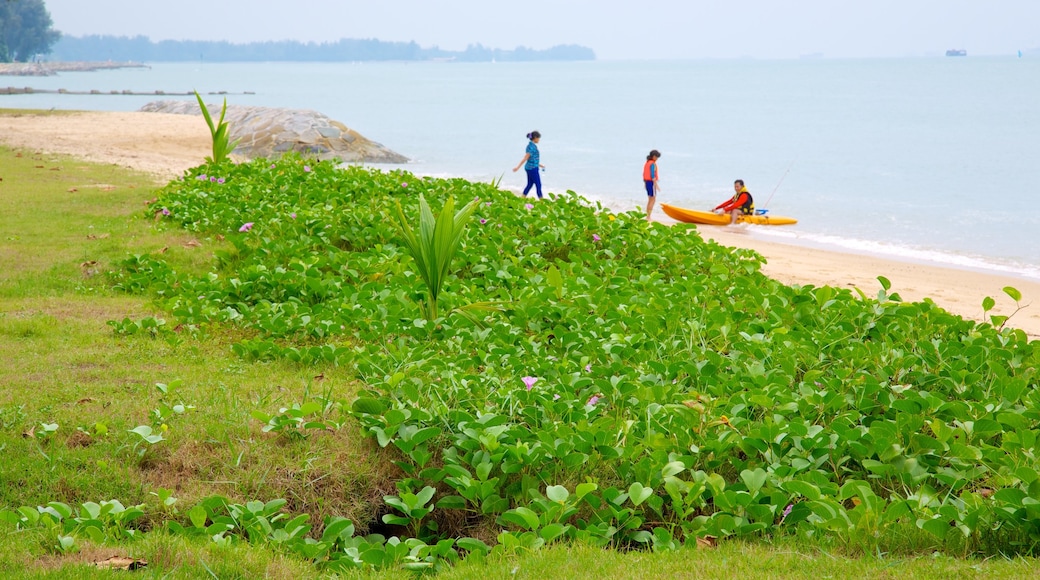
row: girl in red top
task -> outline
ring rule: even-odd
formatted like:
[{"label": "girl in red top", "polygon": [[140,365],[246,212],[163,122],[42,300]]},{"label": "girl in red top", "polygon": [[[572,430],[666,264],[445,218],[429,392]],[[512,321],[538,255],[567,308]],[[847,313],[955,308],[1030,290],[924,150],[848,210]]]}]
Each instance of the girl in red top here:
[{"label": "girl in red top", "polygon": [[730,212],[730,224],[737,223],[739,217],[743,215],[754,215],[754,206],[753,199],[746,187],[742,179],[737,179],[734,183],[735,194],[732,198],[720,204],[713,209],[716,211],[723,210],[719,213]]},{"label": "girl in red top", "polygon": [[656,161],[661,157],[660,152],[655,149],[648,154],[643,171],[643,178],[648,198],[646,211],[647,213],[647,221],[651,221],[651,213],[655,203],[655,195],[659,190],[658,180],[659,174]]}]

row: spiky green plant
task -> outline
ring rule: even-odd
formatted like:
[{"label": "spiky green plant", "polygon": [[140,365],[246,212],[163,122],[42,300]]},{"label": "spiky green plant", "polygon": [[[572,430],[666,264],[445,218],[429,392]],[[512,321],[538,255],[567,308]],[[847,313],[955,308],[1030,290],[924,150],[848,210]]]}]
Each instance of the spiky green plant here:
[{"label": "spiky green plant", "polygon": [[222,106],[219,121],[215,124],[200,94],[196,89],[195,94],[198,101],[202,113],[211,132],[212,142],[212,157],[207,157],[207,161],[214,163],[220,163],[224,161],[237,145],[239,141],[229,142],[229,129],[228,123],[224,121],[227,107],[226,97]]},{"label": "spiky green plant", "polygon": [[418,233],[409,223],[398,201],[397,214],[399,228],[404,238],[406,247],[416,263],[418,271],[427,286],[428,299],[423,308],[426,319],[432,321],[438,317],[438,300],[444,281],[448,275],[451,262],[459,246],[466,224],[479,204],[479,199],[475,199],[457,212],[453,211],[455,206],[453,197],[448,198],[439,216],[435,218],[424,196],[419,194],[420,213]]}]

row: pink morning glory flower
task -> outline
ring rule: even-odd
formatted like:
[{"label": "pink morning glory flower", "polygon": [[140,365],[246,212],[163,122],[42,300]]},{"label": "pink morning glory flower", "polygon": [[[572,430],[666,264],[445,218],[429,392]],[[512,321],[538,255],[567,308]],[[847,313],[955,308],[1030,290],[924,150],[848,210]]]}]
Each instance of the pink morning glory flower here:
[{"label": "pink morning glory flower", "polygon": [[401,185],[402,188],[406,188],[408,187],[408,183],[406,182],[402,182]]},{"label": "pink morning glory flower", "polygon": [[591,372],[591,363],[590,363],[585,366],[585,371],[587,372]]},{"label": "pink morning glory flower", "polygon": [[479,221],[482,225],[487,223],[487,220],[483,218],[482,217]]},{"label": "pink morning glory flower", "polygon": [[526,376],[521,378],[527,389],[529,392],[538,380],[538,378],[530,376]]},{"label": "pink morning glory flower", "polygon": [[206,174],[202,174],[198,176],[195,178],[198,180],[204,180],[208,179],[207,175]]},{"label": "pink morning glory flower", "polygon": [[271,164],[270,167],[272,169],[273,169],[277,166],[275,164]]},{"label": "pink morning glory flower", "polygon": [[211,176],[210,179],[211,182],[216,182],[217,180],[217,178],[215,176]]},{"label": "pink morning glory flower", "polygon": [[252,222],[248,222],[244,224],[239,228],[239,232],[249,232],[255,224]]},{"label": "pink morning glory flower", "polygon": [[532,204],[528,203],[524,205],[524,208],[529,210],[533,209],[534,206]]},{"label": "pink morning glory flower", "polygon": [[490,202],[486,202],[485,205],[488,206],[492,205],[492,202],[488,201]]},{"label": "pink morning glory flower", "polygon": [[586,404],[589,406],[594,406],[599,402],[601,398],[601,394],[597,394],[592,396],[591,396],[588,400]]},{"label": "pink morning glory flower", "polygon": [[311,171],[311,167],[309,165],[305,165],[303,168],[304,172],[309,172]]},{"label": "pink morning glory flower", "polygon": [[166,207],[162,208],[162,215],[168,216],[171,213]]},{"label": "pink morning glory flower", "polygon": [[597,242],[601,241],[601,237],[596,234],[593,234],[593,240]]},{"label": "pink morning glory flower", "polygon": [[297,214],[294,212],[290,214],[290,216],[292,219],[296,219],[297,218]]},{"label": "pink morning glory flower", "polygon": [[216,179],[217,183],[221,184],[225,183],[225,178],[221,177],[221,178]]},{"label": "pink morning glory flower", "polygon": [[560,395],[558,394],[554,394],[553,399],[555,401],[560,399]]}]

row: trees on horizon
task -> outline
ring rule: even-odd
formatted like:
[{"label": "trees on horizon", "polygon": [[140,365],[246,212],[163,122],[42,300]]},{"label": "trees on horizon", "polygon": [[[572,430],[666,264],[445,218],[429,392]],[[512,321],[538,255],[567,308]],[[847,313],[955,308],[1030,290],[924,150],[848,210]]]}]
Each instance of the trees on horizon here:
[{"label": "trees on horizon", "polygon": [[166,40],[155,42],[142,35],[132,36],[90,35],[79,37],[64,35],[53,28],[53,22],[43,0],[0,0],[0,62],[28,62],[39,57],[60,61],[163,61],[179,62],[200,60],[217,62],[304,61],[315,62],[453,60],[468,62],[570,60],[596,60],[592,49],[576,45],[558,45],[541,51],[521,46],[511,50],[492,48],[474,44],[461,51],[442,50],[438,47],[422,48],[415,42],[391,42],[374,39],[342,39],[332,42],[271,41],[236,44],[225,41]]},{"label": "trees on horizon", "polygon": [[486,61],[595,60],[595,53],[590,48],[574,45],[560,45],[541,51],[520,46],[513,50],[494,49],[477,44],[468,46],[464,51],[447,51],[437,47],[423,48],[415,42],[392,42],[373,39],[341,39],[335,42],[268,41],[239,44],[222,41],[167,40],[155,42],[141,35],[131,37],[102,35],[89,35],[81,37],[63,36],[51,52],[52,60],[73,61],[157,61],[180,62],[200,60],[214,62],[308,61],[317,62],[416,60],[453,60],[473,62]]},{"label": "trees on horizon", "polygon": [[61,37],[61,33],[53,29],[53,21],[42,0],[5,0],[0,3],[0,62],[28,62],[38,55],[50,53],[52,47]]},{"label": "trees on horizon", "polygon": [[53,28],[53,22],[43,0],[0,0],[0,62],[28,62],[39,57],[60,61],[156,61],[180,62],[200,60],[218,62],[307,61],[315,62],[453,60],[468,62],[497,61],[596,60],[592,49],[576,45],[558,45],[541,51],[521,46],[511,50],[486,47],[480,44],[471,45],[461,51],[442,50],[438,47],[422,48],[415,42],[391,42],[374,39],[342,39],[332,42],[271,41],[236,44],[225,41],[166,40],[154,42],[145,36],[90,35],[79,37],[64,35]]}]

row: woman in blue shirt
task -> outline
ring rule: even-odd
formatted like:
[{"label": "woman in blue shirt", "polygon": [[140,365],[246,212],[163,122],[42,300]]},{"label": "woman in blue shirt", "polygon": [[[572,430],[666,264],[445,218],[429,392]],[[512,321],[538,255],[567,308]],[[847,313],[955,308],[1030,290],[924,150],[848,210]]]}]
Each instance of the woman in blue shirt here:
[{"label": "woman in blue shirt", "polygon": [[544,169],[544,165],[540,165],[540,156],[537,144],[540,140],[541,134],[537,131],[533,131],[526,136],[530,141],[526,149],[525,155],[521,161],[512,171],[516,172],[523,166],[527,175],[527,184],[523,192],[523,197],[527,196],[532,187],[536,188],[537,197],[540,199],[543,197],[539,172],[539,168]]}]

